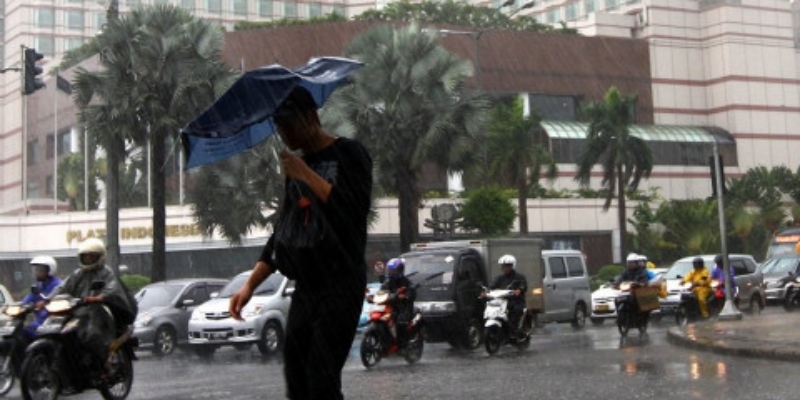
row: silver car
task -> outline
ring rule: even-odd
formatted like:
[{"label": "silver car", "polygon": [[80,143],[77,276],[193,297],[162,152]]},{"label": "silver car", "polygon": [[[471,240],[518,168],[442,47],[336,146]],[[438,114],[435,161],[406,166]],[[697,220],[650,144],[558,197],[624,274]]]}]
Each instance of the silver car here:
[{"label": "silver car", "polygon": [[764,276],[764,283],[767,303],[772,304],[780,304],[784,301],[786,289],[782,279],[789,274],[795,275],[800,273],[800,257],[796,254],[786,254],[769,259],[764,262],[760,268]]},{"label": "silver car", "polygon": [[210,357],[220,346],[231,345],[241,350],[247,350],[255,343],[262,354],[268,355],[278,352],[283,346],[285,328],[290,305],[291,295],[294,289],[294,282],[277,273],[273,274],[256,288],[251,299],[242,311],[242,321],[232,318],[228,310],[231,296],[238,292],[250,276],[251,270],[237,275],[222,290],[217,297],[196,308],[189,321],[188,328],[189,343],[200,357]]},{"label": "silver car", "polygon": [[140,347],[152,347],[152,351],[156,356],[170,355],[178,345],[186,343],[188,321],[192,312],[196,307],[210,299],[213,294],[220,291],[228,281],[221,279],[204,279],[203,278],[173,280],[151,284],[144,287],[135,295],[138,306],[138,312],[134,325],[134,336],[139,339]]}]

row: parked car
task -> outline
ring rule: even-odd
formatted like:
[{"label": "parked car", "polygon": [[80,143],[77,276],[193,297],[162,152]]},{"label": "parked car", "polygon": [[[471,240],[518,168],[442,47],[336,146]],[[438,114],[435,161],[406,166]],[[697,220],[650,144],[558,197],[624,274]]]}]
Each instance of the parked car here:
[{"label": "parked car", "polygon": [[222,279],[182,279],[155,283],[145,286],[135,295],[138,305],[138,312],[134,327],[134,335],[139,341],[140,347],[151,347],[154,354],[161,356],[171,354],[177,346],[188,342],[187,329],[189,318],[196,307],[210,299],[212,294],[218,292],[223,288],[227,281]]},{"label": "parked car", "polygon": [[366,292],[358,325],[358,331],[365,329],[369,321],[369,314],[372,307],[371,303],[367,302],[366,297],[368,295],[375,295],[381,286],[381,283],[377,282],[372,283],[368,283]]},{"label": "parked car", "polygon": [[[577,250],[542,250],[542,260],[544,268],[542,272],[543,277],[544,309],[539,313],[535,315],[537,323],[548,322],[570,322],[575,329],[583,329],[588,315],[590,315],[589,308],[592,307],[588,273],[583,254]],[[534,278],[528,277],[529,281]]]},{"label": "parked car", "polygon": [[785,296],[785,288],[780,280],[790,274],[796,274],[800,273],[800,255],[796,254],[784,254],[780,256],[774,257],[762,263],[761,270],[763,275],[766,300],[768,304],[782,304]]},{"label": "parked car", "polygon": [[230,298],[239,291],[250,276],[251,270],[236,276],[224,287],[217,297],[195,309],[189,322],[188,329],[189,343],[200,357],[212,356],[218,347],[230,344],[241,350],[247,350],[255,343],[262,354],[268,355],[278,352],[283,346],[285,328],[292,294],[294,290],[294,281],[288,279],[279,273],[274,273],[257,287],[242,313],[243,321],[232,318],[228,310]]},{"label": "parked car", "polygon": [[[765,305],[766,294],[763,286],[764,276],[752,256],[743,254],[730,254],[728,258],[734,271],[736,285],[739,290],[735,300],[739,308],[753,313],[760,313]],[[715,254],[685,257],[679,260],[665,273],[664,277],[667,287],[667,298],[661,302],[661,314],[674,314],[680,302],[680,283],[682,278],[686,276],[693,267],[692,260],[696,257],[702,257],[706,268],[710,273],[714,266]]]},{"label": "parked car", "polygon": [[3,306],[14,302],[14,300],[10,293],[4,285],[0,284],[0,306]]}]

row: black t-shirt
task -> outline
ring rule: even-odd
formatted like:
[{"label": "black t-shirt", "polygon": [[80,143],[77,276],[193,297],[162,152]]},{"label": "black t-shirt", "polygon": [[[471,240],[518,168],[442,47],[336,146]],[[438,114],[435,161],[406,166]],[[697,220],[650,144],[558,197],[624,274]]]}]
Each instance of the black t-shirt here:
[{"label": "black t-shirt", "polygon": [[[327,202],[315,201],[319,206],[330,230],[325,236],[325,242],[318,251],[306,258],[313,259],[306,265],[284,265],[276,264],[275,255],[275,238],[273,234],[266,244],[259,259],[275,267],[285,275],[298,281],[298,286],[308,285],[314,287],[326,286],[332,281],[353,280],[354,277],[362,287],[366,279],[366,265],[364,256],[367,236],[367,217],[370,210],[372,183],[372,160],[364,147],[356,141],[345,138],[339,138],[329,146],[316,153],[304,156],[303,161],[332,186]],[[291,204],[299,199],[296,187],[301,187],[302,195],[314,196],[313,192],[303,183],[287,180],[282,210],[286,211]]]},{"label": "black t-shirt", "polygon": [[509,302],[524,302],[525,297],[527,290],[527,281],[524,275],[513,270],[509,275],[501,274],[496,277],[489,289],[521,289],[521,296],[514,296],[509,299]]}]

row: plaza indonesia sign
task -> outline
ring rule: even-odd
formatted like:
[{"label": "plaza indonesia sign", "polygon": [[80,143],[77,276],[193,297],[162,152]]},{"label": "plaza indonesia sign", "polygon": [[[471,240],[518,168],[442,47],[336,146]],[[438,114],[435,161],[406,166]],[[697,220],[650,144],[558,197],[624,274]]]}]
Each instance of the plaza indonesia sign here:
[{"label": "plaza indonesia sign", "polygon": [[[166,225],[166,237],[185,237],[202,236],[202,230],[196,224],[180,224],[176,225]],[[88,238],[105,238],[106,234],[106,229],[99,229],[73,230],[67,230],[66,237],[67,244],[79,243]],[[153,229],[151,225],[148,227],[129,227],[121,228],[119,236],[121,241],[128,240],[132,240],[149,239],[153,237]]]}]

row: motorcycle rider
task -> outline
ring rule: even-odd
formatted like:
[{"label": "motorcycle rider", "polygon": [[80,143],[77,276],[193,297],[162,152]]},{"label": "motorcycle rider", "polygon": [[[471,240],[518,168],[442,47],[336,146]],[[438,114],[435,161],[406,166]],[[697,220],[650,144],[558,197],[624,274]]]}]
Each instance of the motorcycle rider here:
[{"label": "motorcycle rider", "polygon": [[[711,280],[714,281],[714,280],[719,281],[719,285],[715,293],[715,297],[721,299],[725,298],[725,282],[723,262],[723,256],[720,254],[715,256],[714,263],[715,261],[715,266],[711,273]],[[731,287],[731,292],[735,297],[737,288],[736,283],[734,279],[735,273],[732,267],[729,267],[729,272]]]},{"label": "motorcycle rider", "polygon": [[[498,259],[498,263],[501,267],[502,273],[496,277],[490,287],[491,290],[500,289],[513,289],[513,296],[508,299],[508,313],[509,325],[513,328],[511,332],[511,337],[516,339],[520,326],[520,322],[525,306],[525,297],[527,290],[527,281],[525,276],[515,270],[516,264],[516,259],[513,255],[507,254],[502,256]],[[485,298],[485,292],[480,295]]]},{"label": "motorcycle rider", "polygon": [[681,283],[692,283],[692,289],[696,295],[702,318],[709,318],[708,303],[708,299],[711,292],[711,279],[708,271],[705,267],[704,260],[700,257],[695,257],[692,262],[694,268],[683,279]]},{"label": "motorcycle rider", "polygon": [[632,252],[626,259],[626,270],[616,278],[613,286],[618,287],[620,283],[628,281],[637,283],[644,286],[655,285],[658,276],[652,271],[646,268],[647,258]]},{"label": "motorcycle rider", "polygon": [[385,266],[386,274],[386,280],[382,283],[380,291],[389,291],[390,295],[389,300],[389,304],[392,309],[391,318],[396,331],[396,343],[399,348],[404,348],[408,340],[407,329],[408,325],[413,318],[414,310],[414,301],[416,296],[416,292],[410,281],[404,274],[404,260],[399,258],[393,258],[388,261]]},{"label": "motorcycle rider", "polygon": [[[54,295],[66,293],[74,297],[81,298],[85,303],[94,304],[100,304],[108,306],[109,314],[104,307],[89,306],[80,308],[76,313],[81,322],[79,329],[79,338],[89,351],[92,364],[97,367],[104,366],[109,355],[109,345],[123,329],[134,322],[137,311],[137,305],[125,287],[110,267],[105,265],[106,251],[105,245],[99,238],[88,238],[79,245],[77,255],[80,267],[65,280],[62,285],[54,290]],[[90,293],[91,284],[97,281],[104,281],[104,286],[100,293]]]},{"label": "motorcycle rider", "polygon": [[52,291],[62,283],[61,279],[55,276],[57,272],[57,262],[53,257],[47,256],[36,256],[29,263],[36,281],[35,285],[37,289],[36,293],[32,292],[27,294],[21,302],[25,304],[33,304],[36,310],[34,320],[24,328],[26,335],[29,339],[33,339],[38,328],[46,319],[48,314],[44,307],[44,300]]}]

